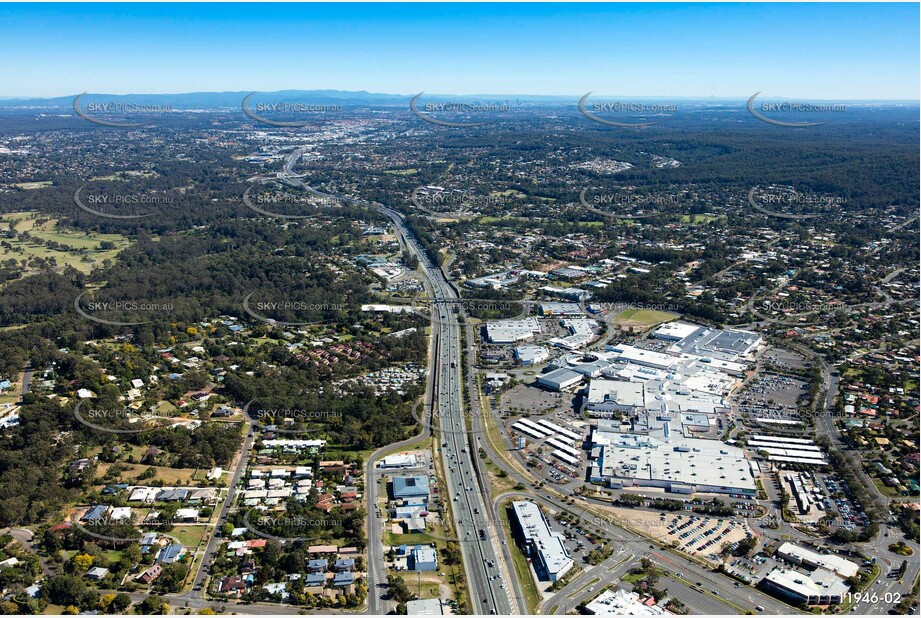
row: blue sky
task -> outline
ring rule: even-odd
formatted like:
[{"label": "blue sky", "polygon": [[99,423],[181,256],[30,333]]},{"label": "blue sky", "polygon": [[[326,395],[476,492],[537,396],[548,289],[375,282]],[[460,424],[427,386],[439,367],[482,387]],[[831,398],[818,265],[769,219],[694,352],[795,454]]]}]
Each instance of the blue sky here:
[{"label": "blue sky", "polygon": [[332,89],[395,93],[580,95],[591,90],[597,95],[746,97],[759,90],[767,97],[795,96],[816,99],[919,99],[919,4],[649,4],[379,4],[309,5],[277,4],[119,4],[0,4],[0,96],[62,96],[87,91],[119,94],[298,89]]}]

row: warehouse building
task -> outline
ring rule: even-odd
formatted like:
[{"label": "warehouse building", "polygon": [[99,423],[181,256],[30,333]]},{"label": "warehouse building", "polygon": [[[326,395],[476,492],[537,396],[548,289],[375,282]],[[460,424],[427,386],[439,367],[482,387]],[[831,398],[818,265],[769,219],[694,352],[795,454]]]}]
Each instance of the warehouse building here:
[{"label": "warehouse building", "polygon": [[781,598],[794,605],[833,605],[842,603],[850,588],[848,584],[834,573],[823,569],[817,569],[810,574],[805,574],[795,570],[776,568],[769,573],[760,583],[762,589]]},{"label": "warehouse building", "polygon": [[441,599],[423,599],[421,600],[413,600],[406,602],[407,611],[407,615],[412,616],[442,616],[443,612]]},{"label": "warehouse building", "polygon": [[546,581],[557,581],[573,567],[573,561],[564,543],[562,534],[551,530],[538,505],[529,501],[515,501],[511,503],[513,514],[511,518],[514,533],[525,554],[530,557],[539,579]]},{"label": "warehouse building", "polygon": [[651,334],[654,338],[675,342],[666,350],[672,354],[685,354],[694,356],[711,358],[715,361],[734,361],[752,353],[763,341],[760,335],[754,332],[736,329],[719,329],[680,322],[673,322],[659,327]]},{"label": "warehouse building", "polygon": [[530,317],[530,318],[496,321],[487,323],[485,327],[487,341],[494,344],[509,344],[528,339],[541,332],[540,324],[536,318]]},{"label": "warehouse building", "polygon": [[583,312],[581,307],[578,303],[570,302],[548,302],[544,301],[539,306],[539,311],[543,316],[550,317],[575,317],[582,316]]},{"label": "warehouse building", "polygon": [[665,422],[660,436],[621,431],[619,422],[601,420],[592,429],[591,444],[598,454],[596,465],[590,476],[612,488],[635,487],[657,487],[673,493],[688,494],[697,492],[735,494],[753,496],[757,494],[755,469],[751,466],[742,449],[711,440],[684,437],[676,432],[672,432],[670,423]]},{"label": "warehouse building", "polygon": [[522,366],[529,366],[542,364],[548,360],[550,356],[549,350],[545,347],[536,345],[523,345],[514,349],[514,353],[515,357]]},{"label": "warehouse building", "polygon": [[820,568],[828,570],[844,578],[852,577],[858,573],[860,565],[835,554],[821,554],[806,548],[798,546],[792,543],[785,542],[775,551],[775,557],[783,559],[791,563],[812,568]]},{"label": "warehouse building", "polygon": [[552,391],[560,391],[580,383],[583,377],[581,374],[565,368],[560,368],[549,372],[538,375],[535,382],[537,385]]},{"label": "warehouse building", "polygon": [[391,486],[393,499],[398,500],[407,500],[417,498],[422,498],[427,499],[429,495],[429,487],[428,478],[423,475],[415,475],[411,476],[397,476],[393,477]]}]

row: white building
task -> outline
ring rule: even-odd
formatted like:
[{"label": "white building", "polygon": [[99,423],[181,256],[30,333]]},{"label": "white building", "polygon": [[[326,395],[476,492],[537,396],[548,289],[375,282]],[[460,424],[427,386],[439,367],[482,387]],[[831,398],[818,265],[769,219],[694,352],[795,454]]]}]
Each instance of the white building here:
[{"label": "white building", "polygon": [[421,600],[411,600],[406,603],[407,615],[412,616],[439,616],[443,615],[442,604],[440,599],[423,599]]},{"label": "white building", "polygon": [[790,569],[774,568],[761,582],[761,587],[767,591],[786,600],[792,604],[823,605],[829,605],[840,604],[851,588],[843,579],[832,572],[824,569],[817,569],[809,575]]},{"label": "white building", "polygon": [[602,415],[618,412],[632,413],[636,408],[645,408],[646,404],[645,397],[645,387],[644,383],[601,379],[592,379],[589,384],[586,402],[586,409],[590,412]]},{"label": "white building", "polygon": [[536,318],[531,317],[529,318],[510,320],[503,320],[486,323],[486,337],[489,342],[495,344],[509,344],[528,339],[541,332],[540,324]]},{"label": "white building", "polygon": [[540,579],[547,581],[556,581],[568,572],[573,566],[573,561],[564,543],[562,534],[551,530],[538,505],[529,501],[513,501],[512,505],[513,515],[513,524],[516,535],[526,555],[532,558],[532,563]]},{"label": "white building", "polygon": [[640,602],[638,594],[619,588],[615,590],[607,590],[585,605],[586,612],[590,615],[609,616],[660,616],[669,613],[657,605],[648,606]]},{"label": "white building", "polygon": [[523,345],[514,349],[514,354],[516,358],[522,366],[528,366],[541,364],[547,361],[550,356],[549,350],[543,346],[533,345]]},{"label": "white building", "polygon": [[598,448],[598,459],[592,474],[593,479],[605,483],[611,488],[634,487],[658,487],[673,493],[689,494],[699,492],[737,494],[752,496],[757,494],[755,472],[743,450],[717,441],[684,437],[678,432],[671,431],[669,422],[663,423],[663,429],[659,435],[621,431],[619,422],[601,420],[593,428],[591,442],[593,449]]},{"label": "white building", "polygon": [[785,542],[775,551],[775,556],[783,559],[794,564],[815,568],[821,568],[831,571],[844,578],[852,577],[858,573],[860,565],[835,554],[821,554],[807,548],[801,547],[789,542]]},{"label": "white building", "polygon": [[388,455],[381,461],[380,466],[382,468],[403,468],[415,466],[417,462],[415,455],[407,453],[402,453],[400,454]]},{"label": "white building", "polygon": [[565,368],[561,368],[537,376],[536,381],[538,385],[553,391],[559,391],[565,389],[581,382],[583,375]]}]

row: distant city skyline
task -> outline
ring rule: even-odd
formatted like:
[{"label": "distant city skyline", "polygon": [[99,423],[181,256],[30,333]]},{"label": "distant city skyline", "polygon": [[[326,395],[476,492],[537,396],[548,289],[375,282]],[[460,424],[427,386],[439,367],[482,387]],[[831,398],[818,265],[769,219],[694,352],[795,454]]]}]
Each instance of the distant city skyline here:
[{"label": "distant city skyline", "polygon": [[123,4],[22,4],[0,4],[0,49],[4,78],[0,98],[60,97],[82,92],[113,94],[166,94],[227,91],[340,90],[402,95],[419,93],[494,96],[580,96],[591,90],[598,96],[740,99],[760,91],[764,97],[827,100],[919,100],[919,7],[916,3],[818,4],[355,4],[335,5],[247,4]]}]

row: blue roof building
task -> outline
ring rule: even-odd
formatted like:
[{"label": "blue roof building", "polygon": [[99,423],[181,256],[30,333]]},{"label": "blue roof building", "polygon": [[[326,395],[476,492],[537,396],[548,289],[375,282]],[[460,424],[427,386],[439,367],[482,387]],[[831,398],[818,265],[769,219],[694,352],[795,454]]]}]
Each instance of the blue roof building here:
[{"label": "blue roof building", "polygon": [[353,570],[355,562],[353,558],[346,558],[344,559],[337,559],[334,563],[333,570],[337,572],[343,572]]},{"label": "blue roof building", "polygon": [[408,569],[415,571],[435,571],[437,568],[437,553],[435,549],[427,546],[418,545],[410,551],[408,563]]},{"label": "blue roof building", "polygon": [[427,499],[429,494],[429,486],[428,477],[423,475],[416,475],[412,476],[394,476],[392,482],[392,493],[394,499],[418,498],[423,497]]},{"label": "blue roof building", "polygon": [[183,553],[183,545],[174,543],[162,549],[157,557],[157,562],[164,564],[168,564],[176,562],[180,559]]},{"label": "blue roof building", "polygon": [[355,582],[355,574],[351,572],[345,572],[341,573],[336,573],[333,578],[332,585],[338,587],[342,587],[350,585]]},{"label": "blue roof building", "polygon": [[312,559],[307,562],[307,569],[308,573],[322,573],[326,571],[330,562],[326,559]]}]

